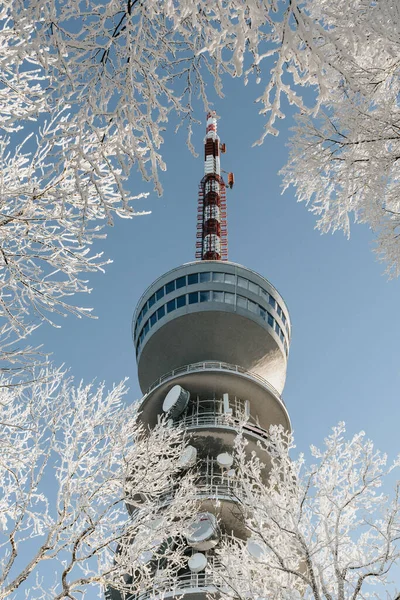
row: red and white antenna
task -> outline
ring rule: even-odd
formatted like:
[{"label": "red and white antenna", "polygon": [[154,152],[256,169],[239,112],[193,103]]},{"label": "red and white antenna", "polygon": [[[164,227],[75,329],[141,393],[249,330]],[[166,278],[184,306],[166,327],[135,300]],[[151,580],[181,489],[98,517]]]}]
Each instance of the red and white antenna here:
[{"label": "red and white antenna", "polygon": [[[220,140],[217,134],[217,117],[215,111],[207,113],[207,121],[205,143],[205,151],[204,174],[199,186],[196,255],[196,259],[207,260],[227,260],[228,256],[227,239],[226,208],[226,185],[221,175],[220,160],[220,153],[225,153],[225,144],[220,144]],[[228,186],[233,187],[233,173],[228,173]]]}]

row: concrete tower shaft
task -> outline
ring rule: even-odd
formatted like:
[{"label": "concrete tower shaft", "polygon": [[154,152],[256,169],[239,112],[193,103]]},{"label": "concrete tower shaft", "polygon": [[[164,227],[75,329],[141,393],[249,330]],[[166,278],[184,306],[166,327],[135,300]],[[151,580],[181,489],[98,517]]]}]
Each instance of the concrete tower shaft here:
[{"label": "concrete tower shaft", "polygon": [[[233,447],[238,422],[245,416],[244,434],[248,442],[247,450],[260,453],[259,441],[267,441],[269,426],[280,424],[287,430],[291,429],[289,415],[281,396],[285,381],[291,333],[289,312],[282,297],[270,282],[257,273],[241,265],[220,260],[227,257],[224,248],[224,197],[225,185],[221,177],[219,157],[220,148],[215,114],[208,113],[205,143],[205,174],[200,186],[198,234],[198,261],[182,265],[162,275],[142,295],[135,310],[132,326],[140,386],[144,395],[139,408],[142,422],[152,429],[162,414],[168,414],[171,427],[183,425],[188,433],[196,471],[196,488],[202,511],[210,523],[219,521],[210,538],[200,546],[187,537],[187,566],[173,583],[158,576],[156,585],[140,594],[140,600],[163,598],[205,599],[208,594],[216,591],[211,574],[204,569],[215,561],[214,549],[221,535],[234,533],[244,539],[249,535],[242,521],[235,478]],[[132,596],[126,599],[109,589],[108,595],[111,600],[133,600]],[[160,513],[171,495],[169,490],[160,502]],[[159,565],[153,565],[155,573]]]}]

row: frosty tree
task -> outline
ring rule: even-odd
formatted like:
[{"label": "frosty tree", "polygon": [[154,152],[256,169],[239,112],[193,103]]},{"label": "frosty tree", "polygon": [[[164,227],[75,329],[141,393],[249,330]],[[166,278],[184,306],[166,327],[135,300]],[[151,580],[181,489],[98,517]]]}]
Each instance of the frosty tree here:
[{"label": "frosty tree", "polygon": [[[105,223],[112,223],[115,215],[129,217],[136,214],[131,201],[140,196],[140,190],[132,192],[127,180],[133,166],[161,192],[157,171],[166,168],[160,152],[164,127],[172,114],[187,128],[190,148],[193,114],[192,98],[198,94],[208,108],[206,85],[212,79],[216,93],[222,95],[223,76],[254,78],[260,85],[259,106],[266,119],[264,135],[277,133],[276,120],[285,116],[281,98],[285,98],[302,112],[285,183],[297,185],[299,199],[307,201],[319,216],[321,230],[341,228],[348,232],[350,213],[379,232],[379,249],[395,274],[398,268],[397,117],[398,80],[397,61],[399,10],[395,3],[340,0],[333,5],[327,0],[292,0],[264,2],[253,0],[178,2],[104,0],[98,1],[13,0],[1,6],[0,164],[0,250],[1,271],[0,308],[9,342],[24,336],[43,319],[53,319],[53,313],[71,311],[81,315],[87,311],[70,300],[75,293],[89,291],[83,274],[103,268],[105,259],[90,250]],[[311,108],[303,101],[303,87],[313,89]]]},{"label": "frosty tree", "polygon": [[[386,262],[388,274],[396,277],[400,272],[400,249],[398,238],[400,222],[399,185],[399,109],[398,104],[399,88],[398,43],[400,28],[400,9],[396,3],[381,2],[368,6],[361,3],[352,3],[355,12],[349,15],[335,10],[331,24],[347,47],[342,56],[343,70],[338,69],[336,75],[328,70],[327,85],[330,92],[315,115],[305,114],[298,117],[292,142],[290,161],[284,170],[286,185],[295,184],[298,199],[309,204],[311,211],[318,216],[317,226],[323,232],[342,230],[349,236],[351,219],[366,224],[374,231],[377,243],[375,252]],[[349,37],[348,26],[354,28]],[[349,19],[347,26],[342,19]]]},{"label": "frosty tree", "polygon": [[[194,510],[190,499],[191,477],[179,470],[179,459],[185,443],[181,429],[166,427],[162,421],[150,432],[145,432],[137,423],[134,409],[123,408],[124,385],[120,384],[108,393],[103,387],[81,386],[75,388],[59,374],[58,378],[46,378],[27,387],[7,388],[2,385],[0,393],[1,418],[0,427],[0,599],[23,597],[27,590],[29,599],[54,600],[83,598],[89,589],[109,586],[134,593],[146,583],[151,574],[146,558],[150,551],[157,558],[158,546],[156,540],[176,536],[184,521]],[[163,555],[168,556],[170,569],[174,569],[181,559],[178,547],[170,552],[163,548]],[[169,493],[161,517],[158,513],[162,494]],[[179,474],[180,490],[170,487]],[[130,577],[134,565],[136,577]]]},{"label": "frosty tree", "polygon": [[[236,460],[238,487],[238,499],[249,534],[249,540],[226,539],[218,552],[222,565],[216,575],[222,590],[231,597],[285,600],[302,597],[306,600],[352,600],[382,597],[399,599],[400,595],[391,584],[400,556],[400,517],[399,482],[391,498],[381,491],[386,476],[400,464],[399,458],[388,468],[386,456],[378,451],[362,432],[347,440],[344,436],[344,427],[341,423],[326,440],[323,451],[311,446],[314,464],[307,466],[303,456],[293,461],[288,457],[294,441],[277,427],[271,428],[269,442],[262,445],[264,457],[261,461],[254,456],[247,460],[243,439],[238,438]],[[267,478],[263,462],[272,464]]]}]

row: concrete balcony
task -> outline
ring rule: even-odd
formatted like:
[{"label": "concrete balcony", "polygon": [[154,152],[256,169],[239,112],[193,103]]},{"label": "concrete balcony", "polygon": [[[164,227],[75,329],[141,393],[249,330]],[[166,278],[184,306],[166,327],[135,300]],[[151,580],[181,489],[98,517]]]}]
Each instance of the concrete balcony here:
[{"label": "concrete balcony", "polygon": [[[199,501],[199,511],[210,512],[218,516],[222,533],[230,534],[234,532],[237,537],[246,537],[246,530],[242,522],[242,516],[239,508],[241,493],[241,489],[234,475],[229,475],[218,466],[214,457],[207,457],[197,462],[196,470],[194,498]],[[137,502],[156,502],[157,510],[161,511],[173,501],[175,494],[179,488],[179,480],[177,480],[156,497],[137,499],[135,505],[126,502],[127,508],[133,520],[139,517],[141,510]]]},{"label": "concrete balcony", "polygon": [[189,391],[193,400],[197,398],[204,400],[211,398],[221,399],[226,392],[230,397],[250,401],[250,413],[254,420],[254,424],[258,423],[260,428],[268,432],[270,424],[281,424],[285,430],[290,430],[291,426],[288,412],[278,391],[267,381],[257,373],[250,372],[237,365],[214,361],[206,361],[198,363],[185,365],[163,375],[153,383],[141,401],[140,408],[142,422],[152,427],[157,423],[157,417],[163,413],[162,408],[164,397],[173,386],[178,384]]}]

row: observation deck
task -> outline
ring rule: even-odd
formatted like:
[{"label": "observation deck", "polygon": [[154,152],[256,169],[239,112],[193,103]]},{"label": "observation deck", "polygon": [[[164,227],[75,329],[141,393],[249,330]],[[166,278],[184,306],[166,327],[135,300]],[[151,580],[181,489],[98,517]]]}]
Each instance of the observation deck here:
[{"label": "observation deck", "polygon": [[[270,383],[258,374],[247,371],[240,366],[214,361],[203,361],[203,362],[182,366],[163,375],[151,385],[142,399],[139,409],[141,413],[141,421],[151,427],[155,426],[158,415],[162,414],[162,404],[169,390],[175,385],[179,385],[188,390],[192,399],[198,397],[200,409],[196,411],[196,415],[192,412],[184,415],[190,423],[198,429],[214,429],[229,428],[235,430],[234,424],[228,422],[221,406],[219,411],[216,406],[213,410],[201,410],[201,406],[212,398],[221,398],[225,392],[232,398],[251,399],[250,417],[254,416],[261,425],[264,431],[268,431],[270,424],[281,424],[286,431],[291,429],[289,414],[279,393]],[[214,423],[213,428],[211,421],[205,427],[204,412],[215,412],[215,418],[208,414],[208,419],[212,419]],[[263,436],[260,429],[259,435],[255,427],[253,434]]]},{"label": "observation deck", "polygon": [[261,377],[280,393],[284,387],[291,332],[289,313],[284,300],[275,288],[262,276],[247,268],[231,262],[211,261],[202,261],[185,264],[168,272],[155,281],[142,296],[136,308],[133,320],[133,336],[137,357],[139,382],[143,392],[164,374],[183,366],[204,361],[220,361],[239,366],[245,370]]}]

